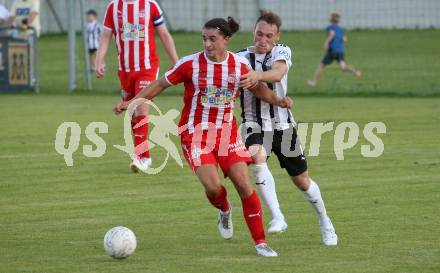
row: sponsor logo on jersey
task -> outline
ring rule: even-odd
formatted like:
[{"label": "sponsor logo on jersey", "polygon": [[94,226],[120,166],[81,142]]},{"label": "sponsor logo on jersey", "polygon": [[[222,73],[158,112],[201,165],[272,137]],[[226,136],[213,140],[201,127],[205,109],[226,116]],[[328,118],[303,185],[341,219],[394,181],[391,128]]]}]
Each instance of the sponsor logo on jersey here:
[{"label": "sponsor logo on jersey", "polygon": [[205,105],[216,106],[226,106],[231,103],[234,99],[233,94],[234,96],[234,90],[229,90],[225,88],[218,88],[214,86],[209,86],[204,90],[205,95],[201,97],[201,103]]},{"label": "sponsor logo on jersey", "polygon": [[290,59],[290,55],[286,50],[282,50],[278,52],[280,53],[279,54],[284,56],[286,60],[289,60]]},{"label": "sponsor logo on jersey", "polygon": [[140,24],[136,24],[126,23],[122,26],[123,31],[122,38],[124,41],[128,41],[136,39],[145,38],[145,26]]}]

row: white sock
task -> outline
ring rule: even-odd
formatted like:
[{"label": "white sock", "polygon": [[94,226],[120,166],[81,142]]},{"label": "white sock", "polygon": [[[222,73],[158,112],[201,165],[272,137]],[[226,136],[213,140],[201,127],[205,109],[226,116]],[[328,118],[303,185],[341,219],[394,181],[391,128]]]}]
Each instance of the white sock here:
[{"label": "white sock", "polygon": [[322,198],[321,195],[319,187],[312,179],[308,190],[307,191],[303,191],[305,199],[310,202],[310,203],[313,207],[317,213],[322,225],[326,225],[328,221],[328,218],[325,206]]},{"label": "white sock", "polygon": [[275,184],[273,176],[268,168],[267,163],[261,163],[252,165],[253,175],[257,190],[259,193],[263,201],[266,206],[270,211],[273,219],[285,219],[280,209],[275,188]]}]

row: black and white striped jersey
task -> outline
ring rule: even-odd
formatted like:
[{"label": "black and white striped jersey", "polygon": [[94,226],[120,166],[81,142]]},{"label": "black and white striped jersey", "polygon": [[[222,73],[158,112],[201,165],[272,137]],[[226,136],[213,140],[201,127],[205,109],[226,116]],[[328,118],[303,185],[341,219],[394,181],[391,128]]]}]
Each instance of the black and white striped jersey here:
[{"label": "black and white striped jersey", "polygon": [[[241,94],[241,102],[243,123],[247,126],[255,127],[253,125],[258,124],[263,131],[284,130],[295,125],[295,121],[291,112],[289,109],[280,108],[265,102],[257,98],[248,90],[244,90]],[[253,52],[253,47],[246,48],[238,52],[238,55],[242,56],[249,60],[252,67],[255,71],[265,71],[270,70],[275,62],[280,60],[284,60],[288,66],[289,70],[292,65],[291,56],[291,50],[288,46],[280,44],[276,44],[271,51],[265,54],[257,54]],[[288,71],[279,82],[273,83],[267,83],[267,86],[280,97],[285,97],[287,94],[287,87]]]},{"label": "black and white striped jersey", "polygon": [[86,24],[87,42],[88,49],[98,49],[99,45],[100,37],[102,30],[102,26],[96,20],[95,22],[91,22]]}]

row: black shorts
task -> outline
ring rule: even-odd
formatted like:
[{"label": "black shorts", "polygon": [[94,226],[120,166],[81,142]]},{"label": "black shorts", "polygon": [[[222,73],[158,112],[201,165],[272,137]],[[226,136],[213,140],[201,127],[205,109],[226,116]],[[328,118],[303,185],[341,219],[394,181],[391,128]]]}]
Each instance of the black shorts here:
[{"label": "black shorts", "polygon": [[281,168],[284,168],[290,176],[298,176],[307,170],[307,160],[305,156],[295,128],[293,127],[285,130],[263,131],[256,133],[252,133],[252,128],[247,128],[246,134],[242,134],[246,148],[249,149],[250,146],[255,144],[262,145],[266,149],[268,159],[270,155],[273,151],[278,159]]},{"label": "black shorts", "polygon": [[97,49],[95,48],[93,49],[88,49],[90,55],[91,54],[95,54],[93,53],[97,52]]},{"label": "black shorts", "polygon": [[338,63],[345,60],[345,57],[343,52],[334,52],[330,50],[328,50],[326,54],[322,60],[321,62],[325,65],[328,65],[331,64],[335,59]]}]

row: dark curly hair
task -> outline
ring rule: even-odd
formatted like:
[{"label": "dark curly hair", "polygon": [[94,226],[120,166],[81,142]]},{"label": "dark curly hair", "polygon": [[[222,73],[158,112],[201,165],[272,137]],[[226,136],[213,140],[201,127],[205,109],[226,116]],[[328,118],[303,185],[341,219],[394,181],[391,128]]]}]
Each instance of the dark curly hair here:
[{"label": "dark curly hair", "polygon": [[204,24],[204,28],[209,29],[217,29],[226,37],[230,37],[239,30],[239,25],[238,23],[233,17],[229,16],[226,20],[222,18],[215,18],[208,21]]}]

